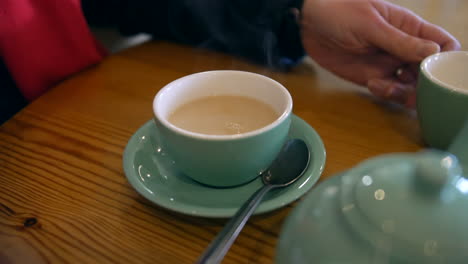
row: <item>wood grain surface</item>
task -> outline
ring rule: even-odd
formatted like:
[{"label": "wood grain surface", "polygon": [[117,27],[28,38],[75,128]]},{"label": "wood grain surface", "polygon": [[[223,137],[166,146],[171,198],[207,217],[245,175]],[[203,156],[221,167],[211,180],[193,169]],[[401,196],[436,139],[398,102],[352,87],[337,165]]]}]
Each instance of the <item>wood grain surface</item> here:
[{"label": "wood grain surface", "polygon": [[[245,70],[260,73],[279,81],[289,89],[294,99],[294,113],[301,117],[316,129],[323,139],[327,152],[327,165],[321,181],[368,158],[385,153],[416,151],[423,147],[414,112],[374,100],[366,90],[337,79],[308,60],[289,73],[274,72],[222,54],[161,42],[151,42],[110,56],[100,64],[65,80],[0,127],[0,263],[193,263],[227,220],[191,217],[168,211],[154,205],[136,193],[126,180],[122,167],[122,152],[129,138],[138,128],[152,117],[152,100],[157,91],[170,81],[191,73],[208,70],[229,69]],[[296,203],[279,210],[254,217],[248,224],[226,257],[224,263],[272,263],[282,223]],[[410,7],[428,19],[437,22],[444,9],[443,2],[455,4],[447,7],[466,18],[468,1],[439,1],[411,1]],[[451,24],[445,20],[445,26],[455,32],[468,24],[466,20],[457,19]],[[427,2],[440,3],[438,11],[427,7]],[[467,36],[460,32],[458,36],[466,44]]]}]

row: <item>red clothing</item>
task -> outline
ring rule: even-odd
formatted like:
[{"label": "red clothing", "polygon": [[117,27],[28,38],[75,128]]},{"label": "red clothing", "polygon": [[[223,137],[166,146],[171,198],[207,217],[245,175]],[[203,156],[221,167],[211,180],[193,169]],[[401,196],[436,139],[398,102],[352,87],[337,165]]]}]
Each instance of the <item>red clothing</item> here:
[{"label": "red clothing", "polygon": [[92,35],[81,9],[80,0],[0,0],[0,54],[17,85],[25,97],[29,100],[35,99],[56,83],[70,75],[81,70],[86,67],[99,62],[107,54]]}]

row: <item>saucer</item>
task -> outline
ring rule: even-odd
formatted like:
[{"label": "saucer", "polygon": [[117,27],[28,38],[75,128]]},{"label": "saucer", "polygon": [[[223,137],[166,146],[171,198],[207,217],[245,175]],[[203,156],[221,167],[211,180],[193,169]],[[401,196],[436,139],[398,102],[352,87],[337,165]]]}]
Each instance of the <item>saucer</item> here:
[{"label": "saucer", "polygon": [[[151,120],[139,128],[130,139],[124,151],[123,160],[124,171],[128,180],[135,190],[150,201],[166,209],[194,216],[211,217],[232,217],[243,203],[258,189],[263,185],[260,177],[246,184],[230,188],[216,188],[203,185],[193,180],[179,171],[175,163],[171,158],[160,146],[155,123]],[[282,207],[296,200],[306,193],[318,180],[325,166],[326,153],[322,140],[315,130],[299,117],[293,115],[289,134],[289,138],[298,138],[305,141],[311,152],[311,158],[309,166],[302,177],[292,185],[282,189],[274,190],[267,194],[257,209],[255,214],[265,213]]]}]

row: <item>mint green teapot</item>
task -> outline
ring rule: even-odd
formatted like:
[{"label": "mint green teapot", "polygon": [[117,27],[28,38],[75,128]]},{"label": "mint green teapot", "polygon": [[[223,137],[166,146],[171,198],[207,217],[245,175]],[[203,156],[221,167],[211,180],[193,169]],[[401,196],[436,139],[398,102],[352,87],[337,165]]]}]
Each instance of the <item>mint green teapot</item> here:
[{"label": "mint green teapot", "polygon": [[[468,263],[468,180],[462,174],[462,167],[455,156],[445,152],[431,150],[413,154],[393,154],[377,157],[364,162],[340,175],[329,178],[316,187],[292,212],[285,222],[281,232],[275,260],[277,264],[315,263],[332,264],[344,263],[349,264],[445,263]],[[468,151],[468,145],[463,143],[463,155]]]}]

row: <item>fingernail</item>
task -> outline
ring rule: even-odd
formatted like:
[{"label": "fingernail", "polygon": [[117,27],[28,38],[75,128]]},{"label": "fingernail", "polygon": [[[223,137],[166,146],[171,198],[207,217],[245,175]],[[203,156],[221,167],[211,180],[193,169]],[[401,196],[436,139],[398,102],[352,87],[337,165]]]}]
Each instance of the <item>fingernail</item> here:
[{"label": "fingernail", "polygon": [[368,88],[375,96],[393,101],[400,103],[404,103],[406,96],[405,86],[400,85],[391,81],[376,79],[374,80],[370,80],[368,83]]},{"label": "fingernail", "polygon": [[419,50],[418,48],[417,55],[421,58],[419,59],[423,59],[431,55],[440,51],[440,47],[439,45],[435,43],[430,41],[427,41],[423,43],[425,44],[420,45]]},{"label": "fingernail", "polygon": [[379,97],[386,97],[388,92],[387,90],[388,82],[382,80],[376,79],[368,81],[367,86],[371,93]]},{"label": "fingernail", "polygon": [[406,103],[406,107],[413,109],[417,108],[416,107],[416,95],[415,93],[411,93],[408,97]]}]

